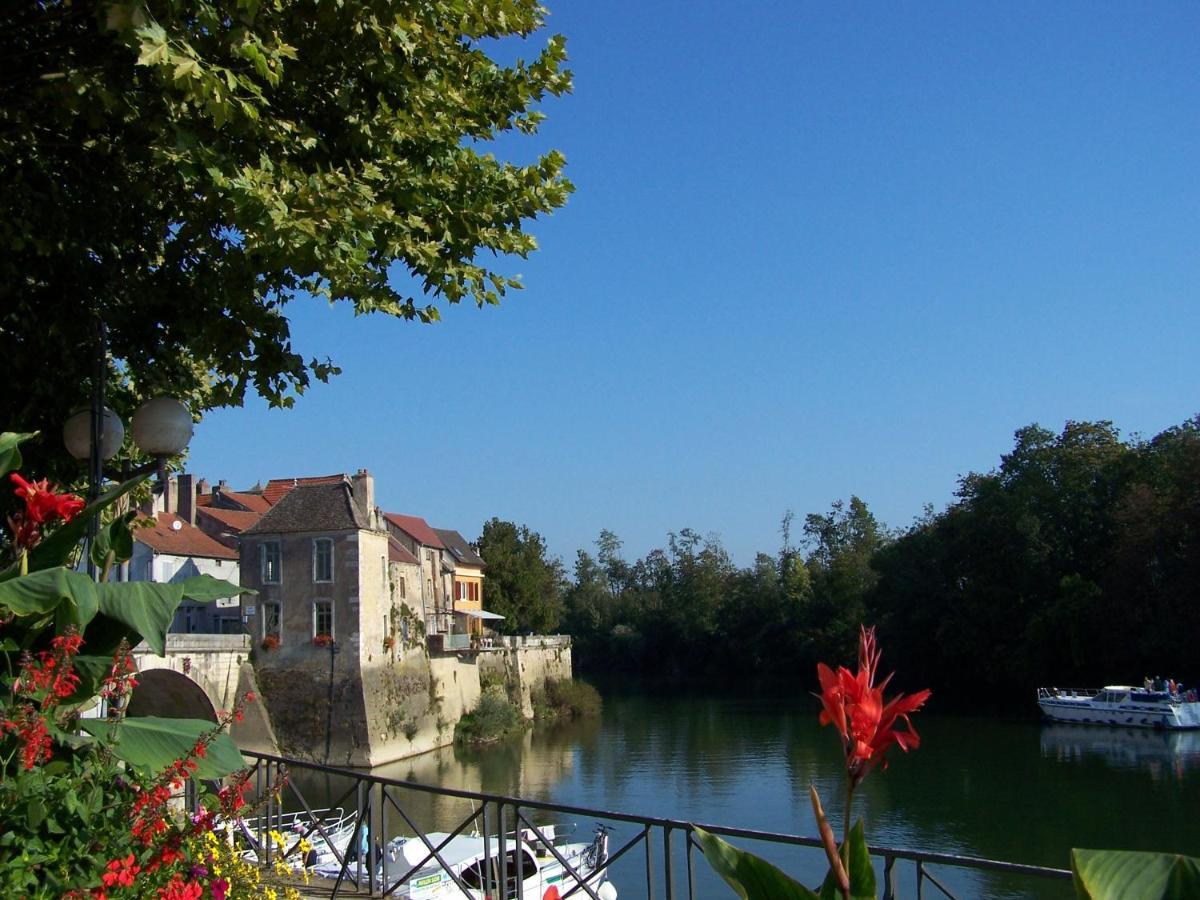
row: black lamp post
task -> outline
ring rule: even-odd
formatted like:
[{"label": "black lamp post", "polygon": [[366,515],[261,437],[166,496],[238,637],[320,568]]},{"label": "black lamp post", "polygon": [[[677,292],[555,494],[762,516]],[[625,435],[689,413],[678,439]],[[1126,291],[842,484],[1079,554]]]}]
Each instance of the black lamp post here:
[{"label": "black lamp post", "polygon": [[[134,441],[140,451],[155,458],[150,464],[120,473],[106,473],[103,465],[121,449],[125,434],[124,423],[113,411],[104,406],[107,371],[106,329],[102,321],[97,325],[97,349],[90,406],[75,413],[64,424],[63,439],[68,451],[78,460],[87,460],[89,473],[88,498],[89,504],[98,499],[105,476],[114,480],[125,479],[157,470],[161,487],[165,489],[165,460],[185,450],[194,432],[191,414],[180,401],[167,397],[156,397],[145,402],[135,413],[130,424]],[[89,525],[89,551],[99,529],[99,516],[95,515]],[[95,567],[88,553],[88,574],[95,576]]]}]

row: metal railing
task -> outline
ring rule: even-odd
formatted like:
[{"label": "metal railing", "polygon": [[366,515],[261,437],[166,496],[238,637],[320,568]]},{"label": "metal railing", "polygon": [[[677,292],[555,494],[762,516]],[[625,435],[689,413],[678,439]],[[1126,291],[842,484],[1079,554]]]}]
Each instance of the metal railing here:
[{"label": "metal railing", "polygon": [[[723,838],[780,848],[810,848],[823,865],[824,853],[820,838],[680,821],[433,786],[376,776],[366,771],[335,767],[243,750],[243,755],[252,761],[252,779],[266,807],[253,821],[260,863],[270,866],[282,852],[286,861],[298,860],[302,838],[334,843],[328,821],[322,819],[321,808],[344,807],[356,816],[353,836],[346,848],[334,850],[340,871],[327,887],[329,897],[359,896],[392,897],[419,870],[436,862],[465,897],[516,897],[523,880],[523,853],[508,854],[507,845],[517,846],[518,834],[551,845],[533,816],[570,816],[633,827],[633,835],[610,851],[603,867],[611,878],[614,866],[625,859],[617,886],[623,900],[636,897],[696,900],[700,883],[697,872],[707,869],[693,833],[697,826]],[[899,868],[911,865],[915,880],[915,896],[923,899],[927,885],[951,900],[957,900],[945,871],[1026,878],[1039,885],[1034,895],[1040,896],[1043,888],[1071,881],[1071,871],[953,854],[872,845],[869,853],[882,868],[884,900],[898,898]],[[439,829],[421,827],[402,801],[404,793],[467,800],[473,810],[445,834]],[[472,828],[484,839],[486,883],[469,887],[442,856],[447,843]],[[423,858],[399,876],[385,875],[384,846],[399,824],[423,843]],[[565,871],[561,896],[602,900],[597,875],[573,868],[551,847]],[[277,850],[266,835],[287,817],[295,823],[297,814],[311,824],[288,846]],[[311,803],[298,782],[317,775],[340,782],[341,794]],[[640,883],[642,864],[629,865],[643,856],[645,893],[639,896],[629,877]],[[436,844],[426,836],[435,830],[442,836]],[[491,883],[493,865],[499,867],[496,886]],[[283,780],[285,785],[277,796],[272,790]],[[728,889],[721,884],[720,896],[728,896]],[[745,847],[762,855],[763,847]],[[516,872],[506,870],[514,859]]]}]

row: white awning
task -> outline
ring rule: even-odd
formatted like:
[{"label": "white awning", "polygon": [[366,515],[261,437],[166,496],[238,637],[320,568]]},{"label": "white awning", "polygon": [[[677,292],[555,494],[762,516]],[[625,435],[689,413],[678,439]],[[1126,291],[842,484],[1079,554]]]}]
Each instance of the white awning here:
[{"label": "white awning", "polygon": [[487,620],[500,620],[506,618],[502,615],[484,610],[454,610],[458,614],[465,615],[469,617]]}]

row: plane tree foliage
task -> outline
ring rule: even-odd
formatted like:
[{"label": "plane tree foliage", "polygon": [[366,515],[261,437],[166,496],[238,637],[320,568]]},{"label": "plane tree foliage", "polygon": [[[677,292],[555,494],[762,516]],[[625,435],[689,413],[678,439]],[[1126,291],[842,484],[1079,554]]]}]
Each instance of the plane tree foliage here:
[{"label": "plane tree foliage", "polygon": [[[560,152],[548,150],[523,163],[499,160],[487,150],[506,133],[535,134],[543,117],[541,101],[571,90],[562,36],[538,37],[546,13],[534,0],[239,0],[222,4],[205,0],[20,0],[0,7],[0,317],[7,379],[0,422],[55,435],[71,409],[87,401],[99,319],[108,326],[113,406],[126,414],[139,397],[167,390],[191,400],[195,411],[242,403],[249,390],[285,407],[312,382],[337,373],[333,360],[303,357],[292,347],[287,305],[307,296],[348,304],[354,311],[431,322],[445,303],[495,304],[520,284],[503,263],[536,249],[526,224],[564,204],[571,189]],[[56,440],[43,440],[42,453],[54,453]]]},{"label": "plane tree foliage", "polygon": [[479,553],[487,565],[482,597],[484,608],[506,618],[494,623],[499,630],[507,634],[552,633],[558,630],[562,614],[564,573],[560,561],[549,554],[543,536],[525,526],[495,517],[485,523],[477,544]]}]

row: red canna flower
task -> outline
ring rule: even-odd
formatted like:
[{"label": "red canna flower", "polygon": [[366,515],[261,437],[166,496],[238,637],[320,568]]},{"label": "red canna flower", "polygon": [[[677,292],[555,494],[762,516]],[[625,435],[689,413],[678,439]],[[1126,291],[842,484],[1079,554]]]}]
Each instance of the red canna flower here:
[{"label": "red canna flower", "polygon": [[881,653],[876,644],[874,628],[860,627],[858,671],[854,674],[842,666],[835,672],[823,663],[817,665],[823,708],[820,714],[820,724],[833,724],[842,737],[851,791],[878,765],[887,766],[886,752],[893,744],[905,751],[919,746],[919,736],[908,717],[925,703],[932,692],[924,690],[908,696],[900,695],[885,703],[883,691],[892,678],[891,674],[876,686],[875,677]]},{"label": "red canna flower", "polygon": [[123,859],[114,859],[107,864],[107,870],[102,876],[102,882],[107,889],[115,886],[124,887],[132,887],[137,874],[141,871],[141,867],[134,863],[135,857],[132,853]]},{"label": "red canna flower", "polygon": [[10,477],[17,486],[15,492],[17,497],[24,500],[28,519],[37,524],[46,524],[58,519],[65,522],[69,521],[84,508],[84,501],[74,494],[58,494],[51,490],[46,479],[33,482],[26,481],[20,474],[13,472]]}]

